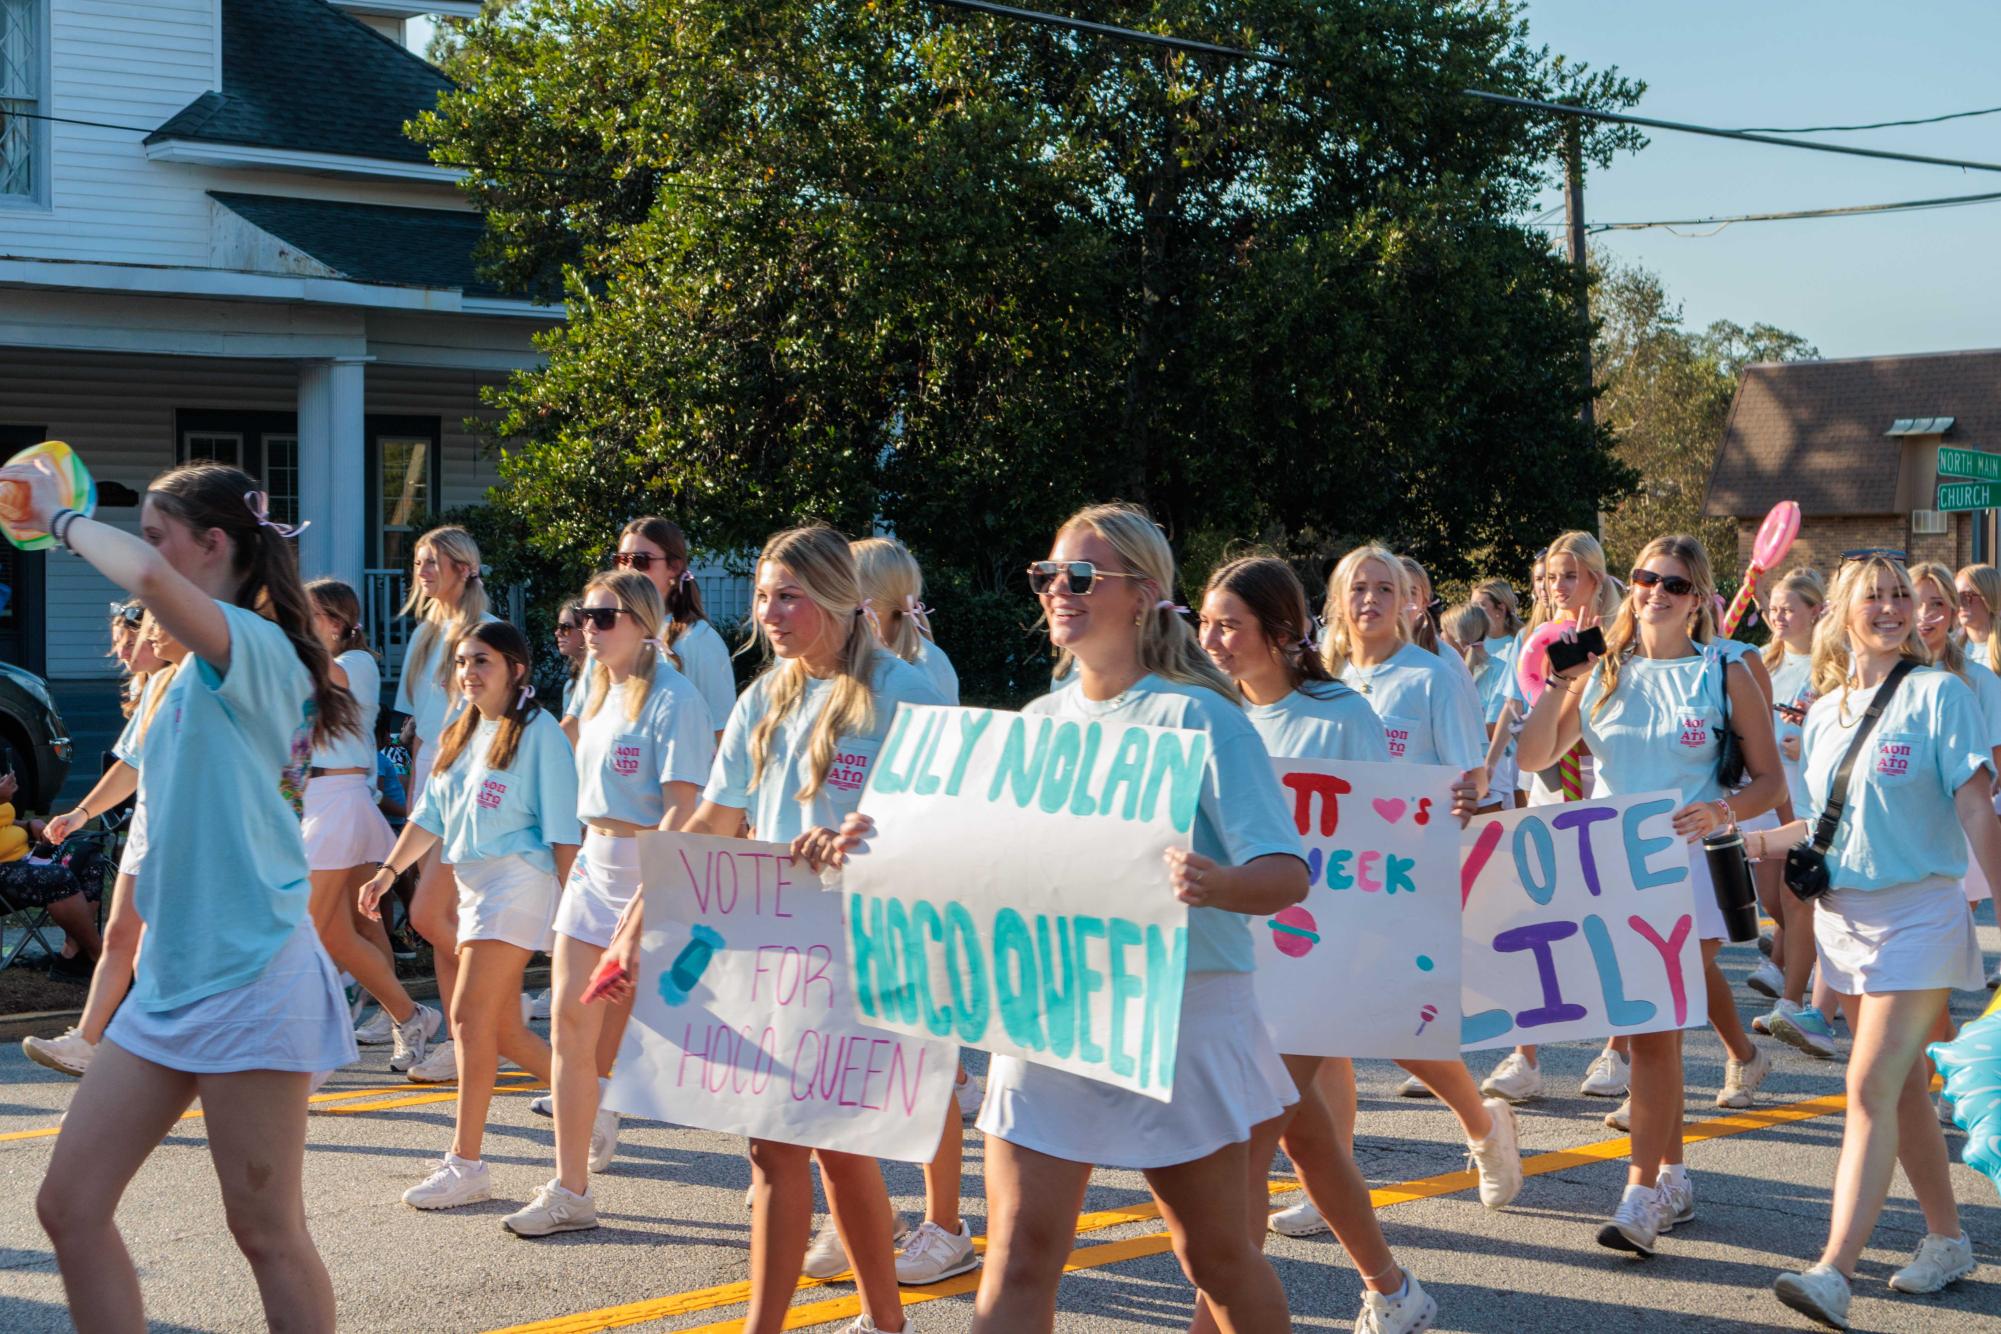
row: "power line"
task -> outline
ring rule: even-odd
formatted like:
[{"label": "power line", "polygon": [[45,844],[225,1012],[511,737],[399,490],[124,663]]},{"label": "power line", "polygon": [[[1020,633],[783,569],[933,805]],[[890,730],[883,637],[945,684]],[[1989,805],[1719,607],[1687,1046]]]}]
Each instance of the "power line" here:
[{"label": "power line", "polygon": [[1935,124],[1960,119],[1984,116],[2001,113],[2001,106],[1950,113],[1927,117],[1883,121],[1863,124],[1801,127],[1742,127],[1741,132],[1787,134],[1863,131],[1889,128]]},{"label": "power line", "polygon": [[1279,56],[1139,30],[980,0],[932,0],[936,5],[1046,26],[1050,26],[1170,49],[1256,61],[1280,67],[1291,67],[1293,62]]},{"label": "power line", "polygon": [[2001,201],[2001,191],[1979,194],[1842,207],[1735,215],[1689,219],[1631,222],[1604,222],[1590,224],[1589,230],[1596,232],[1702,226],[1714,226],[1718,229],[1739,223],[1859,216],[1957,207]]}]

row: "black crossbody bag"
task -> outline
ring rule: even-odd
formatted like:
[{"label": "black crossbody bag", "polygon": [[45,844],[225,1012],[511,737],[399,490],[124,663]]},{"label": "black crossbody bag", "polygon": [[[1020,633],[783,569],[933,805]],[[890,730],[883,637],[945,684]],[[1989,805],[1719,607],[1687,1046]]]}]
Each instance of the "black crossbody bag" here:
[{"label": "black crossbody bag", "polygon": [[1810,902],[1825,895],[1831,887],[1826,855],[1836,835],[1846,803],[1853,767],[1880,717],[1905,678],[1917,665],[1905,658],[1893,667],[1865,714],[1830,784],[1828,800],[1811,839],[1788,849],[1782,879],[1797,898]]}]

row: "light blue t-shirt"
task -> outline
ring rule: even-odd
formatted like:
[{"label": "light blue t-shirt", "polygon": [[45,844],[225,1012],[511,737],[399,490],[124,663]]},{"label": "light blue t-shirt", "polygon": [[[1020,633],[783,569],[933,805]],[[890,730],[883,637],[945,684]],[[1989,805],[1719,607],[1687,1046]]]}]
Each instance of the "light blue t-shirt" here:
[{"label": "light blue t-shirt", "polygon": [[143,747],[143,732],[154,701],[160,691],[170,687],[172,675],[162,670],[149,674],[143,685],[139,701],[112,747],[112,753],[117,759],[134,768],[138,768]]},{"label": "light blue t-shirt", "polygon": [[545,710],[533,709],[511,762],[504,770],[490,766],[491,746],[499,731],[499,721],[482,720],[449,769],[433,768],[409,820],[442,839],[441,861],[452,866],[516,855],[552,875],[556,869],[551,846],[581,844],[576,757],[558,722]]},{"label": "light blue t-shirt", "polygon": [[[416,738],[427,748],[433,747],[449,721],[465,705],[462,696],[439,680],[438,673],[442,663],[452,659],[457,647],[442,634],[434,640],[426,661],[418,671],[413,660],[417,642],[414,632],[405,652],[394,707],[414,720]],[[494,623],[500,619],[491,613],[482,613],[481,623]]]},{"label": "light blue t-shirt", "polygon": [[[1109,701],[1089,701],[1075,681],[1026,705],[1025,714],[1182,728],[1208,732],[1211,745],[1191,840],[1194,851],[1224,865],[1243,865],[1258,857],[1277,853],[1303,858],[1303,849],[1265,745],[1240,705],[1207,686],[1177,683],[1149,674]],[[1189,907],[1187,971],[1248,973],[1255,968],[1249,916],[1216,908]],[[1163,867],[1160,893],[1171,893]]]},{"label": "light blue t-shirt", "polygon": [[1342,673],[1342,681],[1362,694],[1381,721],[1391,760],[1446,765],[1467,771],[1485,763],[1486,741],[1474,695],[1442,659],[1415,645],[1406,643],[1388,661],[1366,669],[1350,662]]},{"label": "light blue t-shirt", "polygon": [[1488,724],[1497,724],[1511,693],[1518,639],[1503,636],[1484,640],[1482,646],[1487,656],[1487,666],[1475,676],[1481,698],[1483,721]]},{"label": "light blue t-shirt", "polygon": [[899,703],[941,705],[945,703],[921,671],[877,646],[869,675],[874,698],[873,717],[865,731],[836,738],[833,760],[824,782],[808,802],[799,801],[796,794],[807,784],[811,732],[831,692],[832,681],[807,678],[803,696],[775,730],[757,788],[751,788],[750,735],[769,709],[769,688],[779,667],[767,671],[747,686],[730,715],[703,797],[721,806],[748,811],[754,838],[786,843],[808,828],[837,828],[844,816],[854,811]]},{"label": "light blue t-shirt", "polygon": [[137,878],[134,905],[147,929],[129,1002],[148,1012],[169,1011],[255,980],[307,914],[310,892],[307,861],[298,819],[279,785],[286,772],[309,753],[311,677],[282,628],[247,609],[218,603],[230,630],[230,663],[226,676],[193,655],[183,662],[145,738],[139,768],[139,799],[147,811],[149,845],[144,874]]},{"label": "light blue t-shirt", "polygon": [[[632,718],[627,693],[631,682],[610,685],[594,715],[580,718],[574,759],[578,781],[577,814],[582,821],[615,820],[643,827],[657,827],[667,810],[662,785],[681,781],[699,786],[707,779],[715,752],[714,727],[703,699],[688,680],[664,658],[657,659],[652,680],[636,719]],[[581,710],[588,707],[591,684],[588,676],[577,692]]]},{"label": "light blue t-shirt", "polygon": [[[726,720],[734,706],[737,694],[729,653],[720,635],[706,619],[693,623],[671,647],[681,663],[680,670],[704,701],[710,720]],[[565,692],[564,713],[566,717],[580,716],[587,697],[586,685],[595,666],[595,655],[588,655],[574,690]],[[663,626],[663,637],[669,631]]]},{"label": "light blue t-shirt", "polygon": [[[1954,805],[1957,789],[1982,770],[1992,773],[1991,750],[1975,695],[1959,678],[1942,670],[1919,667],[1904,680],[1868,739],[1851,773],[1844,812],[1827,858],[1834,887],[1873,890],[1916,883],[1932,877],[1959,879],[1967,873],[1967,842]],[[1834,775],[1876,691],[1835,691],[1814,702],[1803,731],[1806,783],[1815,816],[1825,804]]]},{"label": "light blue t-shirt", "polygon": [[1701,646],[1695,653],[1676,659],[1653,659],[1634,654],[1625,659],[1616,688],[1602,713],[1595,710],[1603,694],[1602,672],[1593,669],[1578,699],[1583,737],[1596,761],[1594,796],[1617,796],[1659,791],[1678,792],[1684,804],[1722,798],[1727,794],[1718,780],[1719,730],[1723,718],[1725,653]]},{"label": "light blue t-shirt", "polygon": [[955,705],[960,702],[959,679],[956,670],[943,650],[932,641],[921,640],[917,658],[911,664],[924,674],[945,703]]},{"label": "light blue t-shirt", "polygon": [[[1786,650],[1778,668],[1770,672],[1775,705],[1807,707],[1814,701],[1811,686],[1811,654]],[[1802,736],[1802,727],[1774,711],[1775,738],[1781,745],[1781,760],[1795,817],[1813,819],[1818,810],[1809,806],[1802,762],[1784,760],[1783,743],[1788,736]]]},{"label": "light blue t-shirt", "polygon": [[1969,636],[1963,644],[1964,652],[1969,660],[1988,666],[1994,666],[1988,661],[1989,655],[1989,642],[1985,638],[1975,639]]},{"label": "light blue t-shirt", "polygon": [[374,763],[376,726],[380,705],[380,670],[373,655],[362,649],[353,649],[339,655],[334,661],[347,674],[349,694],[353,696],[358,707],[357,730],[342,733],[331,741],[314,747],[312,766],[329,769],[372,769]]},{"label": "light blue t-shirt", "polygon": [[2001,744],[2001,676],[1980,663],[1967,661],[1963,680],[1973,691],[1985,725],[1981,734],[1990,748]]},{"label": "light blue t-shirt", "polygon": [[1385,762],[1391,759],[1381,723],[1363,695],[1339,683],[1310,681],[1273,704],[1247,705],[1244,712],[1272,757]]}]

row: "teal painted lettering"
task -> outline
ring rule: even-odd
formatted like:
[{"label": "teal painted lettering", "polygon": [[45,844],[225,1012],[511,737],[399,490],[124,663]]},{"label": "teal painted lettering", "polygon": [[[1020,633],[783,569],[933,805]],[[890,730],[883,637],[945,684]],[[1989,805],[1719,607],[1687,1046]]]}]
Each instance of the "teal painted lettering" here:
[{"label": "teal painted lettering", "polygon": [[1386,894],[1393,894],[1400,891],[1415,893],[1417,888],[1411,875],[1415,865],[1415,858],[1404,858],[1391,853],[1385,853],[1383,876]]},{"label": "teal painted lettering", "polygon": [[1041,1052],[1045,1047],[1038,1005],[1039,982],[1035,946],[1027,926],[1019,912],[1010,907],[1002,907],[994,917],[995,991],[1005,1031],[1012,1042],[1031,1051]]},{"label": "teal painted lettering", "polygon": [[[1547,827],[1539,817],[1529,816],[1517,827],[1513,843],[1513,852],[1518,878],[1529,897],[1539,906],[1546,906],[1551,902],[1558,884],[1553,841]],[[1542,874],[1539,878],[1536,869],[1531,863],[1531,850],[1535,860],[1540,863]]]},{"label": "teal painted lettering", "polygon": [[1181,735],[1166,733],[1157,738],[1142,804],[1144,819],[1152,820],[1164,782],[1169,788],[1169,820],[1177,832],[1186,833],[1191,829],[1200,798],[1208,753],[1208,736],[1200,732],[1188,738],[1185,751]]},{"label": "teal painted lettering", "polygon": [[889,736],[884,743],[874,777],[875,790],[879,793],[888,794],[902,793],[908,786],[907,778],[894,772],[908,731],[912,710],[898,710]]},{"label": "teal painted lettering", "polygon": [[1082,746],[1082,729],[1075,721],[1065,721],[1057,725],[1051,745],[1049,760],[1043,770],[1039,799],[1040,809],[1053,814],[1062,809],[1078,776],[1080,751]]},{"label": "teal painted lettering", "polygon": [[1089,956],[1092,938],[1103,939],[1106,933],[1103,919],[1092,916],[1079,916],[1074,919],[1074,952],[1077,986],[1077,1059],[1090,1063],[1103,1063],[1105,1052],[1093,1039],[1093,1024],[1091,1012],[1091,994],[1104,988],[1103,974],[1091,964]]},{"label": "teal painted lettering", "polygon": [[979,935],[969,911],[960,902],[946,904],[945,961],[951,988],[959,1038],[963,1043],[974,1044],[984,1037],[991,1014],[991,997],[986,962],[980,947]]},{"label": "teal painted lettering", "polygon": [[1353,859],[1353,851],[1346,849],[1330,851],[1326,859],[1326,883],[1328,888],[1334,890],[1346,890],[1352,888],[1355,882],[1349,867]]},{"label": "teal painted lettering", "polygon": [[1140,1086],[1172,1087],[1178,1050],[1178,1026],[1186,968],[1187,928],[1175,927],[1170,940],[1158,925],[1149,925],[1146,930],[1147,968],[1140,1060]]},{"label": "teal painted lettering", "polygon": [[1687,866],[1666,867],[1656,870],[1650,869],[1647,864],[1654,855],[1672,847],[1676,840],[1671,836],[1643,837],[1640,832],[1641,824],[1654,816],[1672,812],[1675,804],[1672,800],[1663,799],[1632,806],[1625,811],[1622,820],[1622,834],[1631,878],[1636,889],[1645,890],[1679,883],[1688,877]]},{"label": "teal painted lettering", "polygon": [[920,757],[913,766],[914,779],[913,786],[915,793],[922,795],[930,795],[936,793],[942,785],[942,780],[931,770],[940,744],[947,730],[948,716],[941,712],[927,712],[927,744],[920,749]]},{"label": "teal painted lettering", "polygon": [[[1130,1077],[1136,1069],[1133,1056],[1126,1051],[1126,1013],[1128,1002],[1143,994],[1144,984],[1141,978],[1126,971],[1125,950],[1143,944],[1143,934],[1138,925],[1126,919],[1114,917],[1107,921],[1108,966],[1110,977],[1111,1018],[1109,1040],[1110,1069],[1117,1075]],[[1140,1027],[1144,1030],[1144,1016]]]},{"label": "teal painted lettering", "polygon": [[963,712],[958,715],[961,734],[959,750],[954,760],[946,788],[946,796],[958,797],[968,767],[981,737],[995,715],[990,711]]},{"label": "teal painted lettering", "polygon": [[1090,816],[1096,814],[1099,808],[1089,791],[1089,781],[1096,768],[1098,755],[1102,741],[1103,728],[1098,722],[1091,722],[1086,727],[1082,757],[1078,766],[1078,776],[1073,788],[1068,810],[1074,816]]},{"label": "teal painted lettering", "polygon": [[1144,777],[1148,756],[1148,734],[1137,728],[1129,728],[1121,738],[1115,758],[1109,768],[1098,799],[1098,810],[1111,811],[1122,787],[1124,791],[1123,803],[1119,808],[1119,818],[1130,821],[1135,818],[1144,783]]},{"label": "teal painted lettering", "polygon": [[904,961],[904,966],[897,993],[898,1015],[905,1025],[914,1026],[918,1021],[918,978],[924,975],[926,968],[922,943],[912,929],[908,910],[902,900],[892,898],[887,901],[884,923],[885,932]]},{"label": "teal painted lettering", "polygon": [[893,980],[894,964],[888,957],[888,943],[882,935],[883,903],[882,899],[857,897],[848,910],[851,956],[857,1004],[865,1018],[877,1017],[877,992],[895,987],[892,979],[886,987],[881,975],[886,972]]},{"label": "teal painted lettering", "polygon": [[[1052,949],[1051,918],[1038,914],[1035,925],[1037,950],[1042,982],[1041,999],[1047,1040],[1051,1053],[1059,1058],[1068,1058],[1074,1048],[1077,1005],[1077,979],[1068,917],[1055,918],[1055,941]],[[1063,978],[1061,989],[1056,985],[1059,968]]]},{"label": "teal painted lettering", "polygon": [[1034,797],[1048,753],[1051,719],[1041,716],[1034,720],[1036,731],[1032,752],[1028,748],[1027,735],[1029,720],[1020,714],[1011,719],[1001,756],[989,788],[988,801],[999,802],[1005,789],[1019,807],[1025,808]]},{"label": "teal painted lettering", "polygon": [[1508,1033],[1513,1027],[1512,1017],[1506,1009],[1496,1008],[1463,1017],[1461,1025],[1461,1046],[1476,1046],[1485,1044]]},{"label": "teal painted lettering", "polygon": [[[945,939],[944,924],[936,908],[927,900],[919,899],[911,908],[912,936],[919,963],[912,971],[912,977],[920,989],[920,998],[925,1025],[933,1035],[943,1037],[952,1031],[954,1020],[952,1012],[938,1007],[932,988],[932,978],[927,948],[922,939],[927,935],[942,944]],[[956,992],[957,977],[951,979]]]},{"label": "teal painted lettering", "polygon": [[1631,1028],[1652,1021],[1657,1008],[1649,1001],[1629,999],[1624,993],[1622,975],[1616,950],[1605,923],[1595,914],[1586,914],[1583,921],[1583,930],[1597,968],[1608,1017],[1616,1027]]}]

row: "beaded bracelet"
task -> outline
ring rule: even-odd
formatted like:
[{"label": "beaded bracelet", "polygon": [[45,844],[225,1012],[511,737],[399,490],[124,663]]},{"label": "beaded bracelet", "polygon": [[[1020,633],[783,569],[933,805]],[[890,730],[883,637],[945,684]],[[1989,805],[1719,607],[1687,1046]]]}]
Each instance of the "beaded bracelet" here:
[{"label": "beaded bracelet", "polygon": [[51,536],[66,549],[74,551],[68,539],[69,530],[76,520],[86,517],[82,512],[68,507],[57,511],[51,520],[49,530]]}]

